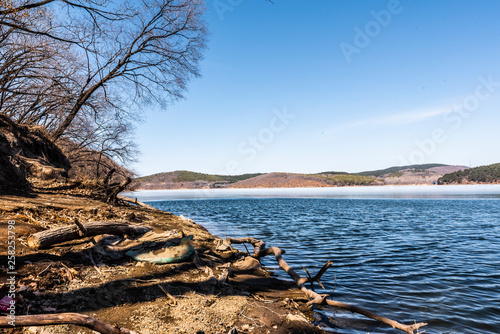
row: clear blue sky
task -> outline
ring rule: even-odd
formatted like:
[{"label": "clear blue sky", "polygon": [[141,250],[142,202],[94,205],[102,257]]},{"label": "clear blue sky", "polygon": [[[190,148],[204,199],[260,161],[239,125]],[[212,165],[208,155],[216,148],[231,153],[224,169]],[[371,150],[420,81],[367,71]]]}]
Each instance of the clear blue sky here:
[{"label": "clear blue sky", "polygon": [[137,127],[137,141],[142,152],[139,163],[132,166],[139,175],[176,170],[189,170],[206,173],[233,174],[274,171],[308,173],[334,170],[355,172],[411,163],[434,162],[475,166],[500,162],[500,36],[500,1],[430,1],[274,0],[274,4],[261,0],[207,0],[207,17],[210,32],[209,47],[201,64],[202,77],[191,81],[186,98],[164,111],[144,110],[145,121]]}]

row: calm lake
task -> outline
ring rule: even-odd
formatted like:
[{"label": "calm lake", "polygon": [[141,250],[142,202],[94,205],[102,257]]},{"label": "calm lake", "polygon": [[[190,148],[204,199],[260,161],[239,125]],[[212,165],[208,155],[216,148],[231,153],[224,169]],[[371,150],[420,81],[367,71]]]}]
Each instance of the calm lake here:
[{"label": "calm lake", "polygon": [[[338,279],[333,299],[359,306],[404,323],[429,322],[425,333],[500,333],[500,185],[488,186],[423,186],[277,189],[193,190],[147,191],[124,194],[137,197],[160,209],[190,218],[203,225],[214,235],[236,237],[251,236],[287,250],[284,259],[301,274],[303,264],[313,275],[329,259],[335,263],[322,278],[328,294]],[[326,308],[317,311],[318,317],[334,333],[395,333],[400,332],[356,314]],[[289,279],[271,258],[263,258],[263,264],[284,279]],[[334,323],[328,323],[329,318],[336,319]]]}]

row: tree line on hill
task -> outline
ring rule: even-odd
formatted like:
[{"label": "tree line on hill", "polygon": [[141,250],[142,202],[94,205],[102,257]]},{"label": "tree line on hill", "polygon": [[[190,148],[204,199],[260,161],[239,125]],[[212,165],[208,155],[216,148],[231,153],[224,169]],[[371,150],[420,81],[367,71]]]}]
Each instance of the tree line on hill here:
[{"label": "tree line on hill", "polygon": [[442,177],[438,179],[438,184],[450,184],[473,183],[500,183],[500,163],[472,168],[447,174]]},{"label": "tree line on hill", "polygon": [[475,183],[500,183],[500,164],[473,168],[465,166],[440,164],[428,164],[390,167],[386,169],[355,173],[332,171],[309,174],[287,173],[264,173],[233,175],[218,175],[199,173],[188,171],[179,171],[159,173],[147,176],[139,177],[133,180],[133,186],[138,189],[170,189],[193,188],[258,188],[281,187],[313,187],[346,186],[395,185]]}]

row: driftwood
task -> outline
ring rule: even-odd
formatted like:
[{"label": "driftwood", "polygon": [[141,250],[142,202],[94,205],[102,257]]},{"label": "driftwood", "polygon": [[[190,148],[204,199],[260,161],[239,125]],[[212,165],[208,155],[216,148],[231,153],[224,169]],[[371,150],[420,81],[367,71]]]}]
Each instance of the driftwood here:
[{"label": "driftwood", "polygon": [[89,316],[77,313],[60,313],[58,314],[48,314],[26,315],[20,315],[15,317],[14,326],[9,323],[13,320],[7,316],[0,317],[0,328],[24,327],[27,326],[43,326],[50,325],[71,324],[86,327],[103,334],[137,334],[136,332],[116,326],[112,326],[97,319]]},{"label": "driftwood", "polygon": [[105,234],[122,235],[143,234],[152,229],[146,226],[132,225],[116,222],[91,222],[89,223],[78,223],[75,225],[42,231],[31,235],[28,239],[28,246],[33,249],[44,249],[54,244],[96,235]]},{"label": "driftwood", "polygon": [[119,243],[115,245],[107,245],[103,248],[108,251],[124,252],[138,246],[153,244],[161,244],[169,242],[173,244],[178,244],[183,236],[184,238],[184,233],[177,233],[167,232],[159,234],[150,231],[139,238],[131,240],[132,239],[126,239]]},{"label": "driftwood", "polygon": [[133,199],[122,195],[117,195],[117,199],[122,201],[137,205],[141,207],[142,207],[157,211],[162,211],[158,209],[146,204],[142,202],[137,200],[137,198]]},{"label": "driftwood", "polygon": [[282,256],[285,252],[284,250],[274,247],[265,248],[265,242],[249,237],[246,238],[227,238],[228,241],[235,244],[244,244],[246,243],[254,245],[254,252],[251,256],[257,259],[271,254],[274,255],[279,265],[294,281],[299,289],[305,293],[310,300],[307,305],[317,304],[333,306],[363,315],[389,325],[400,330],[404,331],[409,334],[412,334],[421,327],[427,325],[426,323],[418,323],[411,325],[405,325],[398,322],[376,314],[372,312],[359,307],[336,301],[329,299],[327,299],[328,295],[321,295],[305,287],[305,283],[320,282],[321,277],[324,273],[332,264],[329,260],[318,273],[318,274],[313,277],[303,278],[288,265]]}]

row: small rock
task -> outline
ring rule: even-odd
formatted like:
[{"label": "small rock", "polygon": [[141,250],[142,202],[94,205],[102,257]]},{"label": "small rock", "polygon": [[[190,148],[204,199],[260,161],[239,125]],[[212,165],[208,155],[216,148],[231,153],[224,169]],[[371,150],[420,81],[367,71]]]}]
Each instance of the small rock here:
[{"label": "small rock", "polygon": [[304,322],[309,324],[309,321],[305,318],[302,316],[298,315],[288,314],[286,318],[287,321],[292,322],[298,321],[299,322]]},{"label": "small rock", "polygon": [[244,260],[234,262],[231,266],[231,269],[235,271],[245,271],[256,270],[261,268],[261,265],[259,261],[252,257],[248,256],[243,259]]}]

